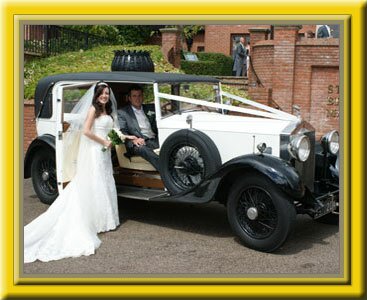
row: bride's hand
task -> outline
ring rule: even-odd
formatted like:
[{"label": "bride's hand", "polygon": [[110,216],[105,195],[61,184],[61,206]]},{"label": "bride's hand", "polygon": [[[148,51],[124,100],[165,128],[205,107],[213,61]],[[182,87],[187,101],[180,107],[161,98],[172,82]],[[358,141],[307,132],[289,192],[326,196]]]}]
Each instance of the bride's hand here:
[{"label": "bride's hand", "polygon": [[103,146],[107,148],[111,148],[112,146],[112,142],[108,140],[105,140],[103,144]]}]

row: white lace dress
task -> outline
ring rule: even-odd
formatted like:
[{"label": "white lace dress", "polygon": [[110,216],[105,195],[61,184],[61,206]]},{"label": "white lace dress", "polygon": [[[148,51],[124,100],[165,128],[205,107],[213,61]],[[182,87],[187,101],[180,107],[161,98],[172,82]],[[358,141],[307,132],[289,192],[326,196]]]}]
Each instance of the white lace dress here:
[{"label": "white lace dress", "polygon": [[[41,215],[24,227],[24,262],[28,263],[36,260],[49,261],[70,257],[76,257],[94,254],[101,242],[96,233],[114,230],[119,224],[116,189],[113,174],[110,150],[101,151],[102,145],[82,135],[80,143],[76,175],[46,212]],[[113,126],[113,119],[109,116],[103,115],[95,120],[92,130],[95,134],[105,138]]]}]

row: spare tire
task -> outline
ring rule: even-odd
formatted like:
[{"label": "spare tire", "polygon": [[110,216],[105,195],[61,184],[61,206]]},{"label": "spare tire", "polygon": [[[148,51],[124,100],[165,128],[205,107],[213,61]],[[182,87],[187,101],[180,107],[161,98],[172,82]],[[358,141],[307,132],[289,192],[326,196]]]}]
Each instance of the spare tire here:
[{"label": "spare tire", "polygon": [[200,131],[188,129],[183,129],[174,133],[167,138],[163,144],[160,151],[160,173],[165,186],[171,194],[177,194],[188,190],[199,184],[202,180],[215,172],[221,165],[221,158],[218,150],[215,144],[207,135]]},{"label": "spare tire", "polygon": [[154,64],[152,60],[148,51],[136,51],[114,50],[115,55],[111,64],[111,71],[125,71],[146,72],[154,72]]}]

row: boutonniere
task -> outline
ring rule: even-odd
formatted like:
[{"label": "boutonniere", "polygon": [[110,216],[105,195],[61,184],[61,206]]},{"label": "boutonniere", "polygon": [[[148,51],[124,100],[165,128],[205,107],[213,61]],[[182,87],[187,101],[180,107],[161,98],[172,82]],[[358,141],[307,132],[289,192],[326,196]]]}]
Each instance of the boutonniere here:
[{"label": "boutonniere", "polygon": [[147,114],[148,117],[153,117],[155,114],[155,112],[153,111],[148,111]]}]

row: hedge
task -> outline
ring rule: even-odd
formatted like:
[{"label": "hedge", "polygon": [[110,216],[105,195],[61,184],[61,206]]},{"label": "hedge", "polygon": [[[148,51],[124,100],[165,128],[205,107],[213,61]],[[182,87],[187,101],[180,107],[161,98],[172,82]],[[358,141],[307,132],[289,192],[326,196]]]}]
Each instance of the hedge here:
[{"label": "hedge", "polygon": [[196,54],[199,60],[200,61],[189,61],[181,60],[181,68],[186,74],[207,75],[228,76],[232,76],[233,59],[230,57],[220,53],[212,53],[200,52]]}]

